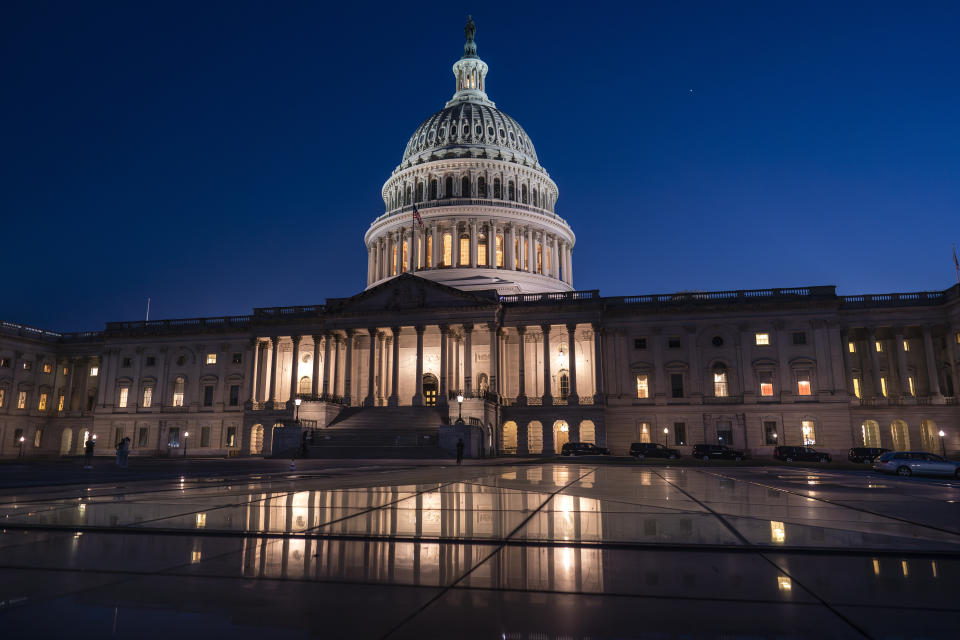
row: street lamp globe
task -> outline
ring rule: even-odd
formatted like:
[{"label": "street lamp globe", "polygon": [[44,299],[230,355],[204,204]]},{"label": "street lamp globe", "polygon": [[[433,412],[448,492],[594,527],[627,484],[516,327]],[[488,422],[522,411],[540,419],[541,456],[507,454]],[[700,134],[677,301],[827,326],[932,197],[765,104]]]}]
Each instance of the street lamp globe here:
[{"label": "street lamp globe", "polygon": [[464,395],[463,397],[462,393],[458,393],[457,398],[458,403],[462,403],[464,399]]},{"label": "street lamp globe", "polygon": [[297,397],[294,402],[297,407],[298,407],[301,405],[302,401],[302,399],[298,397]]},{"label": "street lamp globe", "polygon": [[945,435],[945,432],[942,430],[939,431],[939,435],[942,439]]}]

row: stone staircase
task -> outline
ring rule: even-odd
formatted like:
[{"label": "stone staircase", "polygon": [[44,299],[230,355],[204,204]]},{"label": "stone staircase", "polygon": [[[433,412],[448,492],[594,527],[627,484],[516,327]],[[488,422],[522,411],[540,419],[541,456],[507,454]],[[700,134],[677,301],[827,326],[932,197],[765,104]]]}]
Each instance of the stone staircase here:
[{"label": "stone staircase", "polygon": [[353,407],[344,409],[326,428],[313,431],[313,439],[308,449],[310,457],[323,458],[437,458],[450,456],[439,448],[438,432],[442,422],[443,411],[434,407]]}]

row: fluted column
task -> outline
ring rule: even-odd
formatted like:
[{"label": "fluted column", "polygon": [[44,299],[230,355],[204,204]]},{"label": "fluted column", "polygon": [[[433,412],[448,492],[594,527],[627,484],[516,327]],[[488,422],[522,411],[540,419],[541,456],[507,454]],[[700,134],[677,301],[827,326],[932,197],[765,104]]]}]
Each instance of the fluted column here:
[{"label": "fluted column", "polygon": [[551,326],[544,323],[541,327],[543,335],[543,381],[544,389],[542,398],[542,402],[544,406],[552,405],[552,400],[550,354],[550,336]]},{"label": "fluted column", "polygon": [[433,260],[433,268],[439,268],[441,264],[442,252],[442,236],[443,234],[439,224],[439,223],[432,225],[433,240],[432,244]]},{"label": "fluted column", "polygon": [[393,338],[392,373],[391,380],[392,386],[391,395],[388,402],[389,406],[395,407],[399,405],[399,338],[401,331],[401,327],[392,327],[391,331]]},{"label": "fluted column", "polygon": [[270,337],[271,347],[271,361],[270,365],[271,369],[269,401],[272,409],[273,402],[274,404],[277,398],[276,393],[276,387],[278,368],[277,364],[278,356],[278,346],[279,338],[274,336]]},{"label": "fluted column", "polygon": [[334,396],[341,396],[340,387],[340,360],[341,342],[342,338],[338,334],[334,334],[334,351],[333,374],[332,384],[333,390],[332,392]]},{"label": "fluted column", "polygon": [[368,371],[368,382],[367,395],[363,405],[370,407],[375,406],[375,389],[376,367],[376,347],[377,333],[376,328],[368,328],[369,340]]},{"label": "fluted column", "polygon": [[526,404],[526,397],[525,364],[525,339],[526,327],[522,326],[517,326],[517,332],[519,337],[518,366],[518,404]]},{"label": "fluted column", "polygon": [[873,380],[874,397],[883,397],[879,364],[879,361],[877,356],[875,332],[873,328],[869,326],[868,330],[868,351],[870,355],[871,368]]},{"label": "fluted column", "polygon": [[315,399],[318,394],[319,390],[320,358],[320,347],[319,347],[321,336],[317,334],[312,335],[313,343],[313,360],[311,384],[311,394]]},{"label": "fluted column", "polygon": [[423,341],[425,326],[419,325],[415,327],[416,337],[416,368],[415,393],[412,400],[413,406],[423,406],[424,402],[423,385]]},{"label": "fluted column", "polygon": [[346,348],[344,374],[344,403],[347,407],[352,405],[352,360],[355,332],[353,328],[346,330]]},{"label": "fluted column", "polygon": [[576,327],[576,323],[566,324],[568,343],[568,351],[570,388],[570,392],[568,398],[568,404],[574,405],[579,404],[579,399],[577,381],[576,336],[575,338]]},{"label": "fluted column", "polygon": [[477,222],[475,219],[471,219],[469,224],[470,242],[470,264],[471,268],[477,268],[478,239]]},{"label": "fluted column", "polygon": [[934,351],[930,326],[923,326],[922,329],[925,351],[925,357],[931,397],[939,400],[943,398],[940,387]]},{"label": "fluted column", "polygon": [[299,390],[298,385],[299,344],[300,346],[301,336],[291,336],[293,347],[291,365],[291,379],[289,399],[290,401],[294,400]]},{"label": "fluted column", "polygon": [[536,273],[535,253],[534,232],[531,227],[527,227],[526,234],[526,258],[527,262],[525,271],[532,273]]},{"label": "fluted column", "polygon": [[440,370],[438,396],[438,405],[442,407],[448,406],[447,390],[448,370],[448,339],[449,327],[446,325],[439,325],[439,329],[441,334],[440,347]]},{"label": "fluted column", "polygon": [[495,322],[488,323],[489,335],[489,348],[490,352],[489,357],[490,367],[489,380],[489,390],[495,397],[499,397],[499,355],[498,342],[499,336],[497,326]]},{"label": "fluted column", "polygon": [[452,262],[452,267],[456,268],[460,266],[460,253],[459,230],[459,221],[455,219],[452,223],[451,241],[452,240],[451,252]]},{"label": "fluted column", "polygon": [[903,397],[910,397],[911,395],[909,384],[909,373],[907,368],[906,353],[904,347],[904,337],[902,328],[896,331],[895,336],[898,373],[900,380],[900,395]]},{"label": "fluted column", "polygon": [[[256,402],[257,380],[257,356],[260,349],[259,339],[253,338],[250,342],[249,356],[250,360],[249,385],[249,394],[248,399],[251,404]],[[142,395],[138,395],[143,392],[138,389],[137,405],[140,406],[143,400]],[[65,404],[66,410],[69,410],[69,404]],[[70,376],[72,376],[73,368],[70,371]],[[69,391],[69,381],[67,385]],[[72,378],[68,377],[68,381]]]},{"label": "fluted column", "polygon": [[[330,393],[329,383],[330,377],[330,367],[331,361],[330,357],[331,337],[331,333],[324,333],[324,358],[323,383],[322,392],[324,396],[328,396]],[[335,388],[333,392],[335,395]]]},{"label": "fluted column", "polygon": [[553,235],[551,241],[551,271],[550,275],[555,279],[559,279],[559,275],[560,269],[559,264],[558,239],[556,235]]}]

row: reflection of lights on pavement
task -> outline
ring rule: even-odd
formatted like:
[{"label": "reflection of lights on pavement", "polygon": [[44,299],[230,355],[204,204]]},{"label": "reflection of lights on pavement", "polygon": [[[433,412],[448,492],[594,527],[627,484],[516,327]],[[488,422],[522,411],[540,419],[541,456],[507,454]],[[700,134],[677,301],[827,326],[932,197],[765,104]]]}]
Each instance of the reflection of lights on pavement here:
[{"label": "reflection of lights on pavement", "polygon": [[938,577],[937,565],[935,561],[931,561],[931,565],[932,575],[933,579]]},{"label": "reflection of lights on pavement", "polygon": [[196,516],[196,528],[204,528],[206,524],[207,514],[205,513],[197,513]]},{"label": "reflection of lights on pavement", "polygon": [[201,562],[202,556],[201,551],[191,551],[191,564],[197,564]]},{"label": "reflection of lights on pavement", "polygon": [[780,591],[790,591],[792,588],[792,583],[790,578],[786,576],[778,576],[778,587]]},{"label": "reflection of lights on pavement", "polygon": [[771,541],[775,543],[785,543],[785,526],[783,522],[777,521],[770,521],[771,535]]},{"label": "reflection of lights on pavement", "polygon": [[874,575],[879,577],[880,573],[880,568],[879,559],[877,558],[873,558],[872,560]]},{"label": "reflection of lights on pavement", "polygon": [[901,563],[901,567],[904,578],[907,578],[909,575],[909,570],[908,563],[906,560],[902,560]]},{"label": "reflection of lights on pavement", "polygon": [[568,574],[573,568],[574,564],[574,550],[571,548],[567,548],[562,550],[562,561],[564,569]]}]

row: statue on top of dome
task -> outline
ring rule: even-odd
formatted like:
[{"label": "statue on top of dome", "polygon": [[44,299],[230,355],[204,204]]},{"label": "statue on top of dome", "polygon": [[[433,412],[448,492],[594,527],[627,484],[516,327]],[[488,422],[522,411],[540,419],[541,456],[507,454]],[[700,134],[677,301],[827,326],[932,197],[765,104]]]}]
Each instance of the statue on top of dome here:
[{"label": "statue on top of dome", "polygon": [[477,58],[477,48],[474,39],[476,30],[476,26],[472,19],[472,16],[468,15],[468,21],[464,28],[466,43],[464,49],[464,58]]}]

